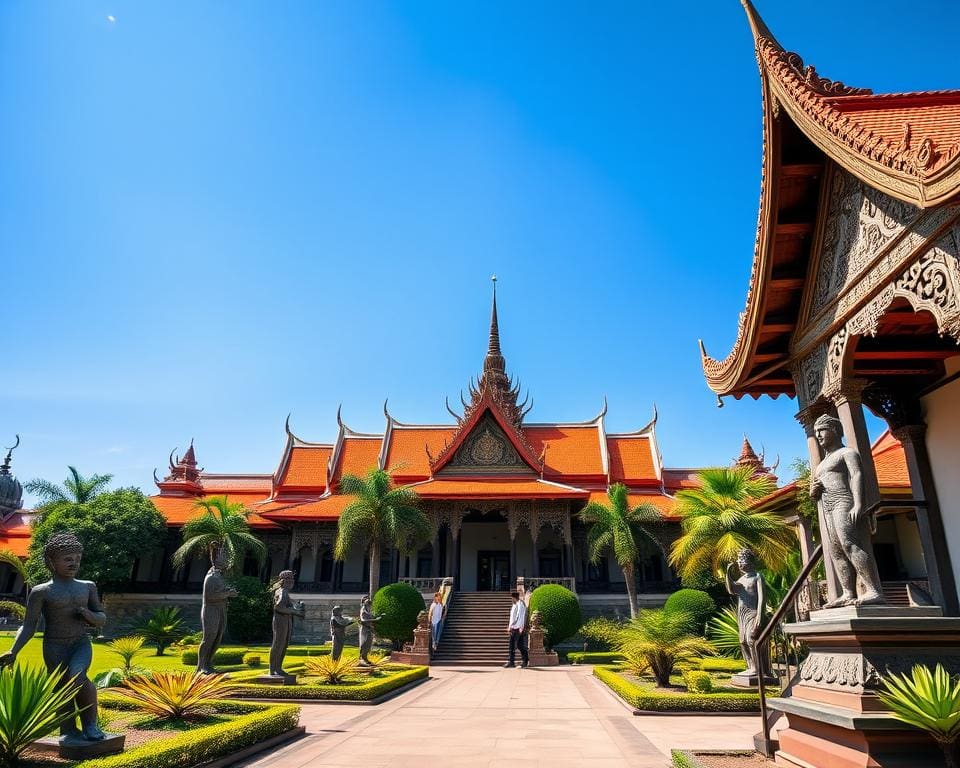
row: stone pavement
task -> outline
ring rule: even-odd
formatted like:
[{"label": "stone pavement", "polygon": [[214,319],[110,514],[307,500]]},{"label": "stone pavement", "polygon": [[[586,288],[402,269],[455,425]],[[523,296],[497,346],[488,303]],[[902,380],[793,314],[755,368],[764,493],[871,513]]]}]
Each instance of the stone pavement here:
[{"label": "stone pavement", "polygon": [[380,706],[304,704],[301,719],[309,736],[240,765],[255,768],[420,768],[456,766],[495,768],[666,768],[670,748],[752,748],[752,736],[758,729],[758,716],[636,716],[592,676],[590,666],[565,666],[539,669],[465,668],[434,667],[429,681]]}]

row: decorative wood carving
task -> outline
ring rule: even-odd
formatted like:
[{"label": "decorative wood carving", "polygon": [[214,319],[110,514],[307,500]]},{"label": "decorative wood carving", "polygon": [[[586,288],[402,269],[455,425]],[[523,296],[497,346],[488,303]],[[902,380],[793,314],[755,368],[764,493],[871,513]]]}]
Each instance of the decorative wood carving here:
[{"label": "decorative wood carving", "polygon": [[450,461],[437,474],[531,474],[531,469],[519,454],[494,418],[488,412],[480,421],[456,451]]}]

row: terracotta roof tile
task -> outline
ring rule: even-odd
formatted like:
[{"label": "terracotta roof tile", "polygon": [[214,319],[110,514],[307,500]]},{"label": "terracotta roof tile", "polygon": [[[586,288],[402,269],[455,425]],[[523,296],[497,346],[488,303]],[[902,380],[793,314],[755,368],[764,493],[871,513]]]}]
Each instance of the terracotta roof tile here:
[{"label": "terracotta roof tile", "polygon": [[410,485],[411,489],[424,498],[492,499],[561,498],[587,498],[588,491],[560,484],[533,479],[444,479],[431,480]]},{"label": "terracotta roof tile", "polygon": [[[633,507],[643,504],[651,504],[659,509],[665,520],[674,520],[680,518],[673,513],[676,505],[676,499],[659,493],[628,493],[628,503]],[[606,491],[591,491],[588,501],[608,505],[609,501]]]},{"label": "terracotta roof tile", "polygon": [[541,456],[544,446],[548,448],[545,455],[544,470],[545,474],[558,477],[606,476],[603,467],[598,429],[595,425],[585,426],[539,425],[524,428],[523,432],[537,456]]},{"label": "terracotta roof tile", "polygon": [[390,443],[388,447],[385,466],[396,478],[421,479],[430,477],[431,471],[427,448],[434,457],[439,456],[445,445],[451,441],[456,432],[456,427],[451,426],[442,428],[422,428],[394,427],[391,432]]},{"label": "terracotta roof tile", "polygon": [[612,482],[618,482],[657,481],[657,474],[653,459],[649,438],[645,436],[629,437],[607,437],[610,466],[610,478]]},{"label": "terracotta roof tile", "polygon": [[903,445],[887,430],[874,445],[872,450],[879,483],[881,489],[895,489],[911,487]]},{"label": "terracotta roof tile", "polygon": [[292,447],[288,462],[283,474],[278,483],[278,491],[294,488],[299,489],[317,489],[321,493],[327,486],[327,476],[329,459],[332,453],[332,447],[325,446],[315,447]]},{"label": "terracotta roof tile", "polygon": [[316,500],[272,509],[263,513],[265,517],[278,522],[310,520],[335,520],[339,518],[340,514],[355,498],[351,495],[343,495],[335,494]]},{"label": "terracotta roof tile", "polygon": [[24,559],[28,557],[31,538],[29,535],[25,537],[15,536],[4,536],[0,535],[0,549],[4,549],[9,551],[18,557]]},{"label": "terracotta roof tile", "polygon": [[[196,506],[197,498],[188,497],[151,496],[151,500],[166,520],[169,526],[181,526],[186,522],[199,514],[201,510]],[[256,508],[257,502],[263,501],[266,494],[227,494],[229,503],[242,503],[252,510]],[[274,528],[274,524],[260,516],[259,512],[254,512],[247,519],[252,528]]]},{"label": "terracotta roof tile", "polygon": [[211,495],[234,492],[248,493],[255,492],[262,492],[268,495],[272,488],[272,475],[233,475],[225,474],[221,475],[207,474],[201,474],[200,479],[201,486],[206,494]]},{"label": "terracotta roof tile", "polygon": [[370,470],[378,467],[379,455],[382,444],[382,439],[345,436],[343,441],[337,467],[334,472],[334,483],[345,474],[352,474],[364,477]]}]

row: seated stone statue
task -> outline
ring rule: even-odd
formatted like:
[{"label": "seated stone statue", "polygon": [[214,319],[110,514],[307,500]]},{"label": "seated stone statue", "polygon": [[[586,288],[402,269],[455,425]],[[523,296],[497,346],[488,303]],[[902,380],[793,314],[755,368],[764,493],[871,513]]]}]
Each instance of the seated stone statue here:
[{"label": "seated stone statue", "polygon": [[78,730],[75,716],[68,719],[61,725],[62,737],[100,741],[106,737],[97,724],[97,690],[87,675],[92,660],[91,629],[102,627],[106,620],[94,582],[75,579],[80,566],[83,549],[82,544],[73,533],[57,533],[50,537],[44,549],[44,560],[52,575],[52,580],[36,586],[29,593],[24,621],[17,633],[10,651],[0,655],[0,668],[12,664],[23,647],[35,633],[40,617],[44,617],[45,629],[42,645],[43,656],[48,672],[65,671],[60,685],[67,685],[74,681],[80,684],[75,699],[82,730]]}]

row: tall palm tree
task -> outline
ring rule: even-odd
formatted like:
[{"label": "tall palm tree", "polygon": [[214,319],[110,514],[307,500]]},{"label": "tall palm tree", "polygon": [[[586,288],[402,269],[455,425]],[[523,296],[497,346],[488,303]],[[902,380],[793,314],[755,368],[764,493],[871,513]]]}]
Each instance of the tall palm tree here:
[{"label": "tall palm tree", "polygon": [[358,543],[367,543],[369,558],[369,594],[373,597],[379,585],[380,557],[383,546],[394,547],[409,552],[428,540],[430,532],[429,522],[419,507],[417,494],[409,487],[394,487],[387,471],[374,468],[363,478],[348,473],[340,479],[339,492],[356,497],[340,514],[334,553],[336,559],[341,561],[345,559],[350,549]]},{"label": "tall palm tree", "polygon": [[719,574],[725,564],[736,560],[737,554],[743,548],[751,548],[759,560],[769,568],[774,568],[786,559],[797,543],[793,528],[779,515],[756,510],[756,502],[775,490],[776,484],[769,476],[756,474],[752,467],[705,469],[698,473],[700,487],[678,491],[676,512],[681,516],[682,535],[673,543],[669,559],[670,564],[678,568],[682,578],[691,580],[709,570],[713,575]]},{"label": "tall palm tree", "polygon": [[62,486],[43,479],[33,479],[26,483],[25,488],[28,492],[36,494],[40,498],[41,506],[63,505],[79,505],[88,503],[98,496],[114,477],[110,474],[94,475],[88,478],[83,477],[74,466],[68,466],[69,475]]},{"label": "tall palm tree", "polygon": [[249,552],[262,564],[266,551],[265,545],[251,532],[247,519],[250,512],[242,503],[230,503],[227,496],[214,496],[198,500],[196,504],[199,514],[186,522],[183,528],[184,543],[172,554],[174,567],[181,568],[196,554],[206,552],[212,564],[218,551],[223,549],[227,556],[228,568],[241,556]]},{"label": "tall palm tree", "polygon": [[639,504],[631,509],[626,485],[616,483],[609,487],[607,494],[609,503],[590,502],[580,511],[580,520],[591,525],[587,537],[588,553],[592,562],[597,563],[609,546],[615,560],[622,569],[626,582],[631,619],[637,616],[637,601],[635,575],[636,562],[640,559],[645,540],[651,542],[659,547],[659,543],[652,532],[652,527],[663,523],[659,510],[653,504]]}]

